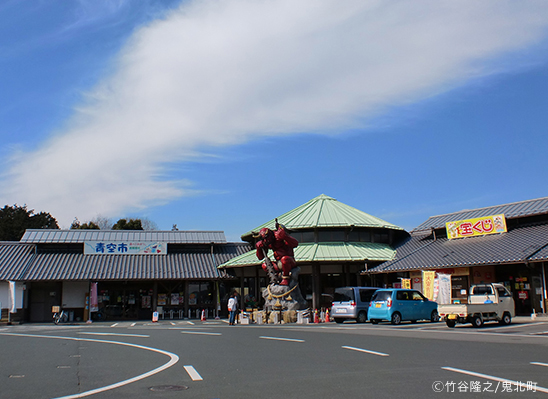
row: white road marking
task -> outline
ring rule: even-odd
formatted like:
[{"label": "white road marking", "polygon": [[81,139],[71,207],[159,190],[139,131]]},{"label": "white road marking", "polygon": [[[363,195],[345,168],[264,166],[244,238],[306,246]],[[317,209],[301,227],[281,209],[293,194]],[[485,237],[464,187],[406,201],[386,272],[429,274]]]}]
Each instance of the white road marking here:
[{"label": "white road marking", "polygon": [[172,322],[169,323],[174,326],[176,325],[176,323]]},{"label": "white road marking", "polygon": [[376,355],[381,356],[389,356],[389,354],[373,351],[359,348],[348,346],[342,346],[342,348],[367,353]]},{"label": "white road marking", "polygon": [[188,321],[188,324],[195,325],[195,323],[190,321]]},{"label": "white road marking", "polygon": [[275,340],[285,341],[294,342],[305,342],[304,340],[298,339],[293,339],[276,337],[262,336],[258,337],[262,339]]},{"label": "white road marking", "polygon": [[189,375],[193,381],[199,381],[203,380],[203,379],[200,374],[196,371],[194,367],[190,365],[185,365],[184,368]]},{"label": "white road marking", "polygon": [[115,323],[109,327],[111,327],[111,328],[116,326],[120,323]]},{"label": "white road marking", "polygon": [[530,364],[534,365],[545,366],[543,367],[548,367],[548,364],[544,363],[536,362],[530,362]]},{"label": "white road marking", "polygon": [[210,332],[206,332],[188,331],[181,331],[181,333],[186,334],[206,335],[218,335],[216,336],[223,335],[220,333]]},{"label": "white road marking", "polygon": [[[510,383],[510,384],[525,388],[528,388],[527,384],[520,382],[507,379],[503,378],[470,371],[449,367],[442,367],[442,369],[468,375],[496,381]],[[548,393],[548,388],[541,387],[537,386],[534,386],[535,391],[538,392]],[[531,386],[528,387],[531,388]]]},{"label": "white road marking", "polygon": [[137,348],[156,352],[170,357],[169,361],[163,365],[146,373],[137,376],[117,383],[84,392],[77,394],[60,397],[55,399],[71,399],[80,398],[88,396],[120,387],[146,378],[158,373],[174,365],[179,361],[179,357],[175,354],[162,350],[145,346],[121,342],[93,339],[56,336],[36,335],[27,334],[5,333],[0,333],[0,335],[16,336],[23,337],[40,338],[55,339],[92,342],[112,344]]},{"label": "white road marking", "polygon": [[129,326],[133,327],[137,324],[135,323],[133,323]]},{"label": "white road marking", "polygon": [[147,338],[151,336],[147,335],[130,334],[114,333],[110,333],[90,332],[79,332],[79,334],[91,335],[108,336],[117,336],[136,337],[143,337]]},{"label": "white road marking", "polygon": [[[502,326],[492,327],[490,327],[497,324],[487,323],[484,325],[484,329],[486,327],[490,330],[506,329],[510,329],[526,327],[533,325],[531,323],[523,324],[515,324]],[[544,322],[540,322],[538,323],[534,323],[534,325],[545,324]]]}]

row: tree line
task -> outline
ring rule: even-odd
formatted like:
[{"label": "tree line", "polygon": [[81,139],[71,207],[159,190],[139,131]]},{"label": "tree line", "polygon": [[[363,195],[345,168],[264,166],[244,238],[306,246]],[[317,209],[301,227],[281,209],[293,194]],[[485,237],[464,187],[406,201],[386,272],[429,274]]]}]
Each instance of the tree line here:
[{"label": "tree line", "polygon": [[[49,212],[41,212],[37,213],[32,209],[28,209],[26,205],[20,206],[16,205],[10,206],[7,205],[0,209],[0,241],[19,241],[24,234],[26,229],[60,229],[57,221]],[[122,218],[114,223],[108,218],[99,216],[91,220],[83,223],[75,218],[70,227],[70,229],[135,230],[157,230],[157,225],[153,222],[146,218]]]}]

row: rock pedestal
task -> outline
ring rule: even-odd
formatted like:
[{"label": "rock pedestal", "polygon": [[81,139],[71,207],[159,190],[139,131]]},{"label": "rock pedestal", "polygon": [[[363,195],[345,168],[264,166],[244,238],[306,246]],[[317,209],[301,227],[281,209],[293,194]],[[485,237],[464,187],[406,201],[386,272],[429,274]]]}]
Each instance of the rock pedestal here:
[{"label": "rock pedestal", "polygon": [[302,296],[298,284],[295,280],[291,279],[289,285],[285,286],[274,284],[270,284],[267,288],[263,290],[262,295],[265,301],[265,310],[269,311],[290,310],[305,310],[308,306],[306,301]]}]

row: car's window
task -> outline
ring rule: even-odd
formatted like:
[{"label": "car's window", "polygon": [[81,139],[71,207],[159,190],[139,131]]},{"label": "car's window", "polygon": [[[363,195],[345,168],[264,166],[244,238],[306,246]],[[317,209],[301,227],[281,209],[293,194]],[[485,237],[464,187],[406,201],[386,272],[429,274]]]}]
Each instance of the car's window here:
[{"label": "car's window", "polygon": [[391,297],[392,292],[390,291],[376,291],[372,298],[372,301],[385,301]]},{"label": "car's window", "polygon": [[335,289],[333,302],[347,302],[354,301],[354,292],[352,288],[338,288],[336,289]]},{"label": "car's window", "polygon": [[376,290],[370,289],[361,289],[359,290],[360,300],[363,302],[367,302],[371,301],[371,299]]},{"label": "car's window", "polygon": [[473,295],[483,295],[488,294],[486,295],[491,295],[493,294],[492,290],[490,286],[475,286],[473,289]]},{"label": "car's window", "polygon": [[499,297],[509,297],[512,295],[503,287],[496,287],[499,295]]},{"label": "car's window", "polygon": [[397,291],[396,295],[396,299],[399,300],[410,300],[409,293],[408,291]]},{"label": "car's window", "polygon": [[412,294],[412,299],[416,301],[422,301],[426,299],[421,293],[417,291],[413,291]]}]

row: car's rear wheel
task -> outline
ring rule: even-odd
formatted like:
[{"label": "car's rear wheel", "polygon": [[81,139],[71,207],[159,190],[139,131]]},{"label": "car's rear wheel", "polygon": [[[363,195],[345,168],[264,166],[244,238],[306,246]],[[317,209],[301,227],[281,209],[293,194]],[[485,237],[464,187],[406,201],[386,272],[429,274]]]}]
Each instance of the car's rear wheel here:
[{"label": "car's rear wheel", "polygon": [[472,319],[472,323],[474,327],[479,328],[483,326],[483,321],[481,317],[479,316],[474,316]]},{"label": "car's rear wheel", "polygon": [[399,325],[401,322],[402,321],[401,314],[397,312],[396,312],[392,314],[391,320],[391,324],[395,325]]},{"label": "car's rear wheel", "polygon": [[340,324],[344,322],[344,319],[342,318],[334,318],[335,322],[338,324]]},{"label": "car's rear wheel", "polygon": [[435,322],[439,321],[439,316],[437,310],[433,310],[431,314],[430,320],[431,322]]},{"label": "car's rear wheel", "polygon": [[507,312],[505,312],[502,317],[501,321],[500,322],[501,325],[507,325],[511,324],[511,315]]},{"label": "car's rear wheel", "polygon": [[367,315],[364,311],[360,311],[362,312],[359,312],[357,319],[356,318],[357,323],[365,323],[367,320]]}]

